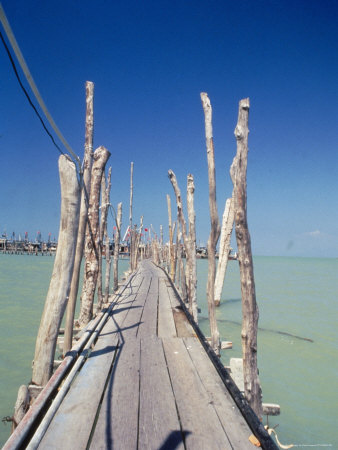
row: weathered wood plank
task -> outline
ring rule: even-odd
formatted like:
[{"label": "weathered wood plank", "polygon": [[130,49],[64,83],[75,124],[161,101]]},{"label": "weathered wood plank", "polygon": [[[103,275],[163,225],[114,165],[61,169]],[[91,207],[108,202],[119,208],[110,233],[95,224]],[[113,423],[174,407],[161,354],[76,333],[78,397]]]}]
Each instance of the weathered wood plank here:
[{"label": "weathered wood plank", "polygon": [[[140,388],[139,433],[138,449],[152,449],[167,448],[184,449],[183,441],[173,393],[164,356],[161,340],[154,336],[141,340]],[[175,440],[175,446],[172,444]]]},{"label": "weathered wood plank", "polygon": [[218,374],[216,370],[198,339],[190,338],[184,338],[184,342],[194,366],[209,397],[215,409],[225,431],[233,447],[243,450],[248,450],[252,449],[252,445],[248,439],[252,432],[238,409],[235,403]]},{"label": "weathered wood plank", "polygon": [[140,340],[134,337],[130,337],[118,350],[111,375],[109,380],[98,418],[96,426],[90,446],[91,449],[102,449],[131,450],[137,448],[138,425],[139,393],[139,376],[140,354]]},{"label": "weathered wood plank", "polygon": [[142,315],[138,331],[138,336],[141,338],[149,336],[156,336],[157,334],[158,303],[158,287],[159,281],[157,277],[152,273],[151,281],[149,286],[149,290],[145,299]]},{"label": "weathered wood plank", "polygon": [[62,435],[62,448],[86,448],[104,389],[114,356],[117,348],[118,338],[117,329],[113,320],[109,320],[103,329],[100,336],[91,354],[72,385],[68,393],[54,417],[46,433],[40,443],[39,448],[46,448],[50,449],[59,448],[60,443],[59,439]]},{"label": "weathered wood plank", "polygon": [[193,365],[186,348],[182,340],[173,338],[163,338],[163,345],[166,359],[175,397],[182,428],[185,438],[185,445],[187,449],[204,449],[208,448],[221,449],[233,449],[223,428],[219,418],[211,401]]},{"label": "weathered wood plank", "polygon": [[151,281],[151,279],[147,274],[143,279],[142,285],[138,291],[134,301],[130,304],[122,305],[122,308],[129,308],[128,313],[125,320],[123,324],[122,331],[124,335],[124,331],[131,330],[131,335],[135,337],[138,336],[140,327],[141,327],[145,319],[143,316],[144,308],[147,298]]},{"label": "weathered wood plank", "polygon": [[175,322],[173,317],[173,313],[169,297],[167,288],[164,277],[159,278],[159,306],[158,315],[158,337],[177,337]]}]

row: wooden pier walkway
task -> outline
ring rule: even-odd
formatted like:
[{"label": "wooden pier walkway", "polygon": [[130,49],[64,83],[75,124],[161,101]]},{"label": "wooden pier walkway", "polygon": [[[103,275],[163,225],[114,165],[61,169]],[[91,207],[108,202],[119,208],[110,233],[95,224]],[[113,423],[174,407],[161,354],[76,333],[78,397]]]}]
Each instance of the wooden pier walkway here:
[{"label": "wooden pier walkway", "polygon": [[27,448],[52,449],[187,449],[253,449],[254,445],[248,440],[252,432],[228,391],[185,314],[175,291],[164,271],[145,259],[140,264],[137,272],[130,277],[120,291],[119,297],[89,356],[73,382],[45,432],[38,436],[34,435]]}]

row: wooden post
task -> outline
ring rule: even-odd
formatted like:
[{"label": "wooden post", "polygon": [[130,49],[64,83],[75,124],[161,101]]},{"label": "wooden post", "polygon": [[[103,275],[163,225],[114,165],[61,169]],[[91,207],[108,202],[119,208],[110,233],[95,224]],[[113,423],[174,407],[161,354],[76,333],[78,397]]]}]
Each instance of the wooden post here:
[{"label": "wooden post", "polygon": [[[176,245],[173,243],[173,263],[174,267],[173,272],[174,276],[172,281],[175,283],[176,278],[176,274],[177,256],[177,252]],[[176,227],[176,221],[174,221],[172,225],[172,230],[173,242],[174,242],[175,233]]]},{"label": "wooden post", "polygon": [[233,228],[234,218],[234,209],[233,200],[234,199],[230,198],[226,200],[222,223],[219,252],[219,257],[218,264],[215,281],[215,306],[219,306],[220,304],[223,286],[229,257],[231,236]]},{"label": "wooden post", "polygon": [[205,118],[205,128],[207,155],[208,167],[209,191],[209,204],[211,227],[210,233],[207,246],[208,250],[208,270],[207,293],[209,318],[211,335],[211,345],[216,354],[219,355],[220,341],[215,312],[214,293],[215,274],[216,264],[215,259],[216,247],[220,232],[220,228],[216,200],[216,191],[215,168],[213,139],[212,128],[212,109],[207,93],[201,93],[201,97]]},{"label": "wooden post", "polygon": [[133,248],[133,270],[134,272],[137,268],[138,263],[139,247],[141,235],[143,227],[143,216],[141,216],[140,223],[140,227],[139,232],[137,232],[136,227],[135,225]]},{"label": "wooden post", "polygon": [[[101,188],[101,216],[99,238],[99,243],[98,247],[99,251],[99,268],[97,288],[97,306],[99,310],[102,306],[103,299],[102,284],[102,265],[103,245],[104,238],[109,241],[107,233],[107,219],[109,204],[109,194],[108,187],[110,190],[111,184],[111,166],[108,172],[107,184],[106,179],[104,171],[102,175]],[[106,263],[110,256],[108,250],[108,255],[109,256],[105,255]],[[109,244],[108,249],[109,251]],[[107,263],[106,266],[107,269]]]},{"label": "wooden post", "polygon": [[178,221],[180,222],[181,228],[186,257],[186,274],[185,279],[186,277],[187,296],[189,303],[190,313],[192,314],[190,299],[191,298],[190,293],[190,277],[189,277],[191,261],[190,256],[190,246],[189,239],[187,233],[186,227],[186,223],[183,212],[183,206],[181,197],[181,193],[178,185],[176,177],[173,171],[169,170],[168,172],[169,178],[172,184],[175,193],[177,206],[177,211]]},{"label": "wooden post", "polygon": [[164,257],[163,246],[163,226],[161,223],[160,228],[160,264],[163,268]]},{"label": "wooden post", "polygon": [[[109,209],[110,205],[110,198],[111,180],[111,176],[112,168],[110,167],[108,171],[107,184],[105,188],[105,199],[106,203],[104,215],[102,221],[104,220],[102,236],[103,234],[105,241],[105,260],[106,262],[105,279],[104,302],[107,303],[108,302],[109,292],[110,276],[111,266],[111,262],[110,245],[108,232],[107,219]],[[102,211],[101,212],[103,215]]]},{"label": "wooden post", "polygon": [[59,159],[59,167],[61,190],[61,215],[58,242],[53,271],[37,337],[36,344],[32,379],[32,383],[39,386],[44,386],[48,381],[52,374],[54,357],[58,332],[68,299],[72,277],[79,221],[80,187],[77,177],[75,165],[67,155],[61,155]]},{"label": "wooden post", "polygon": [[88,224],[86,232],[85,251],[85,262],[84,279],[82,292],[80,316],[78,320],[81,328],[87,324],[93,318],[93,308],[94,296],[96,288],[98,274],[99,256],[99,206],[100,192],[102,176],[105,166],[110,154],[106,148],[102,146],[95,150],[91,178],[91,188],[88,215]]},{"label": "wooden post", "polygon": [[189,257],[190,261],[189,274],[190,298],[189,300],[193,317],[196,323],[198,323],[198,311],[196,290],[197,286],[196,258],[196,238],[195,221],[194,198],[194,194],[195,188],[193,175],[188,174],[187,179],[187,209],[188,213],[189,233],[189,253],[190,253]]},{"label": "wooden post", "polygon": [[73,332],[75,309],[78,292],[80,272],[83,255],[85,232],[87,223],[90,185],[92,163],[93,141],[93,107],[94,83],[86,81],[86,114],[85,137],[85,147],[83,165],[82,185],[80,211],[79,224],[75,258],[71,286],[67,308],[64,339],[63,354],[65,355],[71,349],[72,345]]},{"label": "wooden post", "polygon": [[179,221],[177,223],[177,235],[176,233],[177,238],[176,243],[177,241],[177,258],[178,270],[180,281],[180,291],[182,298],[185,303],[187,302],[187,288],[186,277],[183,259],[183,247],[181,243],[182,237],[182,233],[180,228]]},{"label": "wooden post", "polygon": [[12,433],[24,416],[29,408],[30,404],[30,395],[28,387],[25,385],[21,385],[18,391],[17,399],[14,408],[12,431]]},{"label": "wooden post", "polygon": [[167,194],[167,201],[168,213],[169,233],[169,247],[170,267],[170,276],[174,283],[174,275],[175,277],[174,270],[174,256],[173,239],[172,220],[171,203],[171,199],[169,194]]},{"label": "wooden post", "polygon": [[114,242],[114,265],[113,269],[114,277],[114,291],[115,293],[118,289],[118,266],[119,250],[120,238],[122,219],[122,203],[119,203],[117,209],[116,227],[117,231],[116,232]]},{"label": "wooden post", "polygon": [[101,182],[101,204],[99,208],[101,210],[101,214],[99,214],[99,228],[98,245],[97,250],[98,248],[98,266],[97,289],[97,309],[98,311],[101,307],[103,299],[102,290],[102,268],[103,246],[104,223],[104,219],[106,207],[106,197],[105,199],[106,185],[105,174],[103,171]]},{"label": "wooden post", "polygon": [[133,271],[133,233],[132,216],[133,196],[133,172],[134,164],[135,163],[131,162],[130,173],[130,198],[129,217],[129,221],[130,241],[130,270]]},{"label": "wooden post", "polygon": [[251,247],[251,243],[247,220],[247,185],[246,181],[248,146],[248,129],[249,99],[247,98],[240,101],[239,106],[238,121],[235,130],[235,135],[237,143],[237,153],[233,161],[230,172],[234,187],[235,228],[238,251],[238,257],[240,273],[242,300],[242,312],[243,316],[242,325],[242,344],[244,385],[245,395],[250,405],[260,419],[262,416],[262,393],[258,375],[257,358],[257,336],[259,312],[256,300],[253,265]]}]

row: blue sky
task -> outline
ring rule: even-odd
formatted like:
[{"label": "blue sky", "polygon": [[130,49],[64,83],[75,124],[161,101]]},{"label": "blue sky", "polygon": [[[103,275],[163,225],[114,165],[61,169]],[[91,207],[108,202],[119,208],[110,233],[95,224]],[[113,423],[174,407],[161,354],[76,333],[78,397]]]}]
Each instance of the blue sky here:
[{"label": "blue sky", "polygon": [[[79,156],[83,156],[85,101],[85,80],[95,82],[95,129],[94,148],[103,145],[111,152],[112,180],[111,201],[115,205],[122,200],[124,224],[128,223],[130,162],[134,161],[134,221],[143,215],[146,226],[152,224],[158,232],[161,223],[167,232],[166,194],[174,195],[166,173],[170,168],[176,173],[182,193],[186,191],[186,175],[191,172],[195,178],[195,198],[198,241],[205,244],[209,233],[208,186],[203,112],[199,92],[208,92],[212,105],[219,215],[221,219],[225,201],[233,190],[228,170],[237,149],[233,132],[236,125],[239,99],[250,97],[248,183],[248,220],[254,255],[326,256],[338,257],[338,87],[338,2],[326,0],[286,1],[121,1],[1,1],[19,45],[41,94],[59,128]],[[31,238],[40,230],[43,237],[58,235],[60,203],[57,163],[59,154],[42,128],[17,83],[4,48],[0,45],[0,123],[1,193],[0,228],[9,234],[29,232]]]}]

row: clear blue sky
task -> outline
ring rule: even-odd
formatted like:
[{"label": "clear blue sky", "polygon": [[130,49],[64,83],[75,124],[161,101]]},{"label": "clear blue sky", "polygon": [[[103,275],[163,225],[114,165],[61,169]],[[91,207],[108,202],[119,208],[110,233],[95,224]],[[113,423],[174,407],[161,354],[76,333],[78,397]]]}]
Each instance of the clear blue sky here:
[{"label": "clear blue sky", "polygon": [[[203,114],[199,92],[206,91],[212,101],[219,215],[222,216],[225,200],[233,191],[228,170],[237,149],[233,132],[237,121],[238,103],[241,98],[250,97],[248,184],[248,219],[254,255],[338,256],[338,2],[326,0],[186,1],[32,1],[2,0],[3,6],[23,54],[42,96],[60,129],[78,155],[83,156],[85,103],[85,80],[95,82],[95,148],[104,144],[112,154],[108,164],[112,166],[112,204],[123,201],[124,225],[128,222],[130,161],[134,161],[134,222],[143,214],[146,227],[152,224],[158,232],[161,223],[167,231],[166,193],[175,198],[166,172],[171,168],[176,174],[182,191],[186,192],[186,174],[194,174],[198,241],[206,244],[209,229],[207,170]],[[45,239],[50,231],[54,237],[58,234],[60,204],[57,162],[59,154],[44,131],[19,87],[2,44],[0,50],[0,125],[1,191],[0,228],[10,234],[27,232],[34,238],[38,229]]]}]

